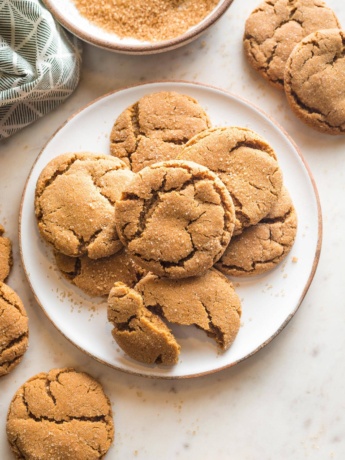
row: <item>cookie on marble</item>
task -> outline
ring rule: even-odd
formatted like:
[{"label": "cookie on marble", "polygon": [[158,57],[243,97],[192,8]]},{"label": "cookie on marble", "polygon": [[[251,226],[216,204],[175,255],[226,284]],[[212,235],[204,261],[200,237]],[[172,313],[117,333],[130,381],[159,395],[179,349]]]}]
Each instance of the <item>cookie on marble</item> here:
[{"label": "cookie on marble", "polygon": [[206,113],[196,100],[189,96],[175,92],[164,91],[147,95],[121,113],[115,122],[110,135],[110,144],[111,154],[122,159],[136,172],[148,165],[161,161],[175,159],[183,146],[191,137],[210,126],[210,122]]},{"label": "cookie on marble", "polygon": [[20,362],[28,347],[28,320],[25,308],[19,296],[8,286],[0,281],[0,377],[5,375],[12,371]]},{"label": "cookie on marble", "polygon": [[92,259],[110,256],[123,248],[115,228],[115,219],[114,212],[115,202],[119,197],[123,188],[132,178],[133,174],[121,160],[110,155],[106,155],[81,152],[60,155],[49,162],[42,171],[37,182],[35,197],[35,212],[40,233],[43,238],[53,246],[55,250],[69,256],[78,257],[85,255]]},{"label": "cookie on marble", "polygon": [[86,373],[78,372],[71,368],[51,369],[48,373],[42,372],[29,379],[18,389],[13,398],[8,411],[6,430],[9,443],[17,459],[35,460],[39,459],[60,460],[94,460],[103,458],[112,444],[114,436],[114,428],[111,405],[100,384]]},{"label": "cookie on marble", "polygon": [[239,234],[248,226],[254,225],[262,219],[269,211],[278,198],[282,185],[282,173],[277,161],[276,155],[273,149],[263,138],[253,131],[242,127],[220,127],[206,130],[197,135],[188,142],[178,158],[191,161],[204,165],[218,175],[229,191],[234,203],[236,212],[236,219],[234,235]]},{"label": "cookie on marble", "polygon": [[4,227],[0,224],[0,282],[5,281],[10,272],[13,263],[12,254],[12,245],[11,240],[3,235],[5,231]]},{"label": "cookie on marble", "polygon": [[285,82],[284,87],[288,102],[294,113],[305,123],[316,130],[323,133],[335,135],[340,134],[345,134],[345,82],[344,78],[345,72],[345,31],[338,29],[329,29],[327,30],[320,30],[308,36],[295,47],[287,62],[285,72]]},{"label": "cookie on marble", "polygon": [[334,12],[321,0],[265,0],[251,13],[245,24],[244,47],[250,65],[272,84],[280,89],[284,89],[284,71],[285,65],[295,45],[308,35],[320,29],[339,28],[340,24]]},{"label": "cookie on marble", "polygon": [[227,350],[235,339],[239,330],[241,314],[241,302],[231,282],[221,273],[217,270],[212,268],[201,276],[177,280],[161,278],[151,273],[142,278],[135,288],[141,296],[144,304],[147,309],[161,316],[169,322],[180,325],[194,325],[205,331],[208,336],[215,340],[221,350]]},{"label": "cookie on marble", "polygon": [[108,257],[99,259],[91,259],[87,256],[77,257],[70,257],[60,253],[55,252],[54,254],[57,266],[64,276],[73,284],[90,296],[107,296],[115,282],[120,281],[131,287],[133,287],[146,272],[135,263],[124,247],[118,252]]},{"label": "cookie on marble", "polygon": [[204,166],[188,161],[170,160],[170,161],[153,164],[138,172],[133,180],[125,189],[115,206],[115,219],[117,231],[121,240],[138,264],[158,275],[174,278],[180,278],[202,274],[220,258],[229,242],[234,229],[235,215],[233,203],[228,190],[217,175]]},{"label": "cookie on marble", "polygon": [[177,364],[180,348],[170,330],[162,320],[157,315],[152,313],[144,306],[142,298],[138,292],[122,283],[115,283],[109,294],[108,301],[108,320],[112,323],[113,327],[112,334],[115,340],[124,352],[134,360],[148,364],[155,364],[172,365]]},{"label": "cookie on marble", "polygon": [[268,215],[259,223],[244,230],[243,233],[233,238],[222,257],[216,265],[218,269],[227,275],[239,277],[258,275],[269,271],[275,268],[287,255],[290,251],[294,243],[297,231],[297,219],[296,212],[287,189],[284,186],[281,195],[279,199],[272,208]]}]

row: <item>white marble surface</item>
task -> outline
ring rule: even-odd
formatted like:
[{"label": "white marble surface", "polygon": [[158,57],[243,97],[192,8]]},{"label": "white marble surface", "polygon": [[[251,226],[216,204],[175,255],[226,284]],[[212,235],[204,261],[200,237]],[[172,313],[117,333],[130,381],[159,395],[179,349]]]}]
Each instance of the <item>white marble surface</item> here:
[{"label": "white marble surface", "polygon": [[[243,56],[242,37],[245,19],[257,4],[257,0],[235,0],[233,6],[211,31],[192,44],[163,55],[138,57],[114,54],[85,44],[81,83],[70,99],[49,115],[0,144],[0,220],[14,244],[14,267],[7,282],[22,298],[29,316],[30,346],[21,364],[10,374],[0,380],[0,460],[12,459],[5,435],[6,413],[13,394],[22,383],[36,373],[55,367],[73,366],[88,372],[101,381],[113,405],[116,430],[115,443],[107,455],[108,459],[229,459],[244,460],[309,459],[324,460],[345,458],[344,417],[345,402],[344,389],[345,384],[344,357],[345,340],[344,327],[345,287],[342,261],[345,257],[345,222],[344,187],[345,137],[333,137],[317,133],[301,124],[289,110],[283,94],[270,86],[249,68]],[[310,167],[318,186],[323,214],[323,244],[319,266],[312,284],[299,310],[285,329],[265,348],[244,362],[224,371],[200,378],[185,380],[157,380],[133,376],[108,368],[85,355],[62,336],[48,320],[31,293],[20,260],[18,238],[18,218],[23,188],[33,162],[48,139],[67,118],[85,104],[110,91],[146,81],[180,79],[210,84],[226,89],[251,101],[277,120],[294,139]],[[341,23],[345,25],[345,6],[343,0],[328,0],[328,4],[336,11]]]}]

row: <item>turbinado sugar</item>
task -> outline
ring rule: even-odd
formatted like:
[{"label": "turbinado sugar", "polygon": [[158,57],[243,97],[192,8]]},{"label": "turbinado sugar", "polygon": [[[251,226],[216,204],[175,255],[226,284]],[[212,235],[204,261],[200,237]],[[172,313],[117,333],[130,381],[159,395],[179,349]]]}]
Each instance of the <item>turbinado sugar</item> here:
[{"label": "turbinado sugar", "polygon": [[157,41],[171,39],[180,35],[198,23],[208,15],[220,1],[218,0],[149,0],[145,1],[139,0],[75,0],[75,4],[82,15],[100,27],[123,38],[131,37],[143,41]]}]

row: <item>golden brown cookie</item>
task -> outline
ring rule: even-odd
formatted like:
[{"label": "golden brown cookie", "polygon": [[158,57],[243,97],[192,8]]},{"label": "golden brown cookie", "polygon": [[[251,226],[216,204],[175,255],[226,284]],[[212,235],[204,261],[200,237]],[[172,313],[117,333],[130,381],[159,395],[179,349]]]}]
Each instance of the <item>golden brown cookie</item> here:
[{"label": "golden brown cookie", "polygon": [[0,282],[3,282],[8,276],[13,263],[12,256],[12,244],[9,238],[3,236],[4,232],[5,232],[4,227],[0,224]]},{"label": "golden brown cookie", "polygon": [[166,160],[175,159],[181,150],[182,146],[194,135],[211,126],[208,116],[195,99],[189,96],[175,92],[168,92],[164,91],[147,95],[125,110],[116,120],[110,136],[110,143],[111,154],[124,160],[131,168],[135,172],[153,163]]},{"label": "golden brown cookie", "polygon": [[282,185],[282,174],[278,164],[274,150],[261,136],[249,129],[238,127],[221,127],[207,130],[197,135],[188,142],[180,155],[179,159],[194,161],[207,167],[218,175],[229,191],[234,202],[236,213],[236,221],[234,235],[241,233],[244,228],[256,224],[267,214],[279,195]]},{"label": "golden brown cookie", "polygon": [[334,12],[321,0],[265,0],[253,11],[246,21],[244,37],[244,49],[249,62],[260,74],[276,87],[283,89],[284,83],[284,70],[286,62],[295,45],[301,41],[307,35],[320,29],[339,28],[340,24]]},{"label": "golden brown cookie", "polygon": [[135,287],[142,297],[145,307],[149,310],[160,315],[168,321],[180,325],[194,325],[206,332],[209,337],[213,338],[222,350],[228,349],[236,337],[240,326],[241,310],[241,302],[231,282],[217,270],[211,268],[204,275],[180,280],[161,278],[151,273],[147,274]]},{"label": "golden brown cookie", "polygon": [[54,252],[55,258],[58,268],[68,280],[86,293],[91,296],[107,296],[110,290],[116,281],[121,281],[132,288],[146,272],[135,263],[124,247],[123,249],[109,257],[95,260],[85,256],[76,258],[67,256],[63,254]]},{"label": "golden brown cookie", "polygon": [[19,363],[22,359],[25,352],[28,346],[28,320],[26,312],[22,302],[18,295],[8,286],[0,281],[0,377],[5,375],[12,371]]},{"label": "golden brown cookie", "polygon": [[115,211],[116,227],[121,240],[131,253],[138,264],[158,275],[174,278],[180,278],[202,274],[215,263],[221,256],[229,242],[233,231],[235,218],[234,207],[229,192],[217,175],[205,167],[192,162],[172,160],[166,162],[156,163],[141,170],[123,192],[121,199],[116,202]]},{"label": "golden brown cookie", "polygon": [[18,459],[35,460],[94,460],[103,458],[113,442],[114,430],[111,405],[100,384],[87,374],[69,368],[52,370],[47,373],[40,373],[30,379],[20,387],[14,396],[10,405],[7,418],[7,436],[13,452]]},{"label": "golden brown cookie", "polygon": [[118,344],[128,356],[138,361],[149,364],[157,364],[172,365],[177,363],[179,354],[180,348],[168,327],[165,324],[158,316],[152,313],[144,306],[143,301],[139,293],[122,283],[115,283],[109,294],[108,301],[108,319],[113,325],[112,335]]},{"label": "golden brown cookie", "polygon": [[287,62],[285,72],[285,90],[288,102],[296,115],[309,126],[321,132],[329,134],[345,134],[345,82],[344,78],[345,70],[345,31],[337,29],[330,29],[326,30],[320,30],[308,36],[295,47]]},{"label": "golden brown cookie", "polygon": [[249,276],[261,274],[273,269],[285,258],[292,248],[295,238],[297,230],[297,218],[295,210],[287,190],[284,186],[282,193],[278,201],[273,207],[268,215],[259,223],[244,230],[242,234],[234,237],[230,243],[222,257],[215,266],[224,273],[231,276]]},{"label": "golden brown cookie", "polygon": [[133,174],[122,161],[109,155],[86,153],[71,153],[60,155],[49,162],[40,175],[36,185],[35,208],[39,231],[43,238],[53,246],[55,250],[69,256],[76,257],[86,255],[92,259],[110,256],[121,249],[122,245],[118,238],[114,223],[115,219],[114,212],[115,202],[119,197],[123,188],[132,178]]}]

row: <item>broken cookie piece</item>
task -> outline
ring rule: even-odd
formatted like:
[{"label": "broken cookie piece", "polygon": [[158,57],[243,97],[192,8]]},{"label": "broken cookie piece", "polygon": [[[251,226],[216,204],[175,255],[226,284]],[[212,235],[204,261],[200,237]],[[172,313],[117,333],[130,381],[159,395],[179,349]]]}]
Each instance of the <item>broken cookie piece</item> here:
[{"label": "broken cookie piece", "polygon": [[180,280],[173,280],[159,277],[151,273],[147,274],[134,288],[141,294],[144,305],[147,309],[160,315],[169,322],[180,325],[194,325],[206,332],[208,336],[215,340],[220,349],[224,350],[228,349],[235,339],[240,326],[241,310],[241,302],[232,284],[225,276],[215,269],[210,269],[204,275]]},{"label": "broken cookie piece", "polygon": [[0,377],[5,375],[12,371],[21,361],[28,346],[28,320],[26,312],[22,302],[18,295],[8,286],[0,281]]},{"label": "broken cookie piece", "polygon": [[297,217],[294,207],[287,189],[283,187],[282,193],[278,201],[272,208],[270,212],[261,222],[254,226],[245,229],[242,234],[232,238],[230,243],[222,257],[215,266],[224,273],[231,276],[251,276],[261,274],[271,270],[277,266],[286,256],[290,252],[296,236],[297,230]]},{"label": "broken cookie piece", "polygon": [[186,142],[197,133],[209,127],[210,123],[208,116],[196,100],[189,96],[175,92],[162,91],[144,96],[134,104],[121,113],[115,122],[110,137],[110,146],[111,154],[125,161],[128,166],[135,172],[151,164],[161,161],[175,159]]},{"label": "broken cookie piece", "polygon": [[144,306],[142,298],[139,293],[120,282],[114,285],[110,292],[108,299],[108,319],[113,325],[112,335],[118,344],[128,356],[138,361],[149,364],[157,364],[172,365],[177,363],[179,354],[180,348],[175,339],[168,328],[158,316],[152,313]]},{"label": "broken cookie piece", "polygon": [[12,244],[9,238],[3,236],[5,231],[4,227],[0,224],[0,282],[4,282],[9,274],[13,262],[12,257]]},{"label": "broken cookie piece", "polygon": [[111,446],[114,436],[114,426],[110,401],[105,394],[101,385],[89,375],[70,368],[53,369],[47,373],[40,373],[30,379],[20,387],[14,396],[9,408],[6,427],[8,440],[15,456],[19,459],[35,460],[40,459],[95,460],[103,458]]},{"label": "broken cookie piece", "polygon": [[190,161],[180,160],[172,160],[151,165],[138,172],[135,177],[125,189],[115,206],[115,219],[118,235],[138,264],[158,275],[173,278],[182,278],[202,274],[220,258],[228,244],[234,229],[235,211],[231,197],[226,187],[216,174],[205,167]]}]

